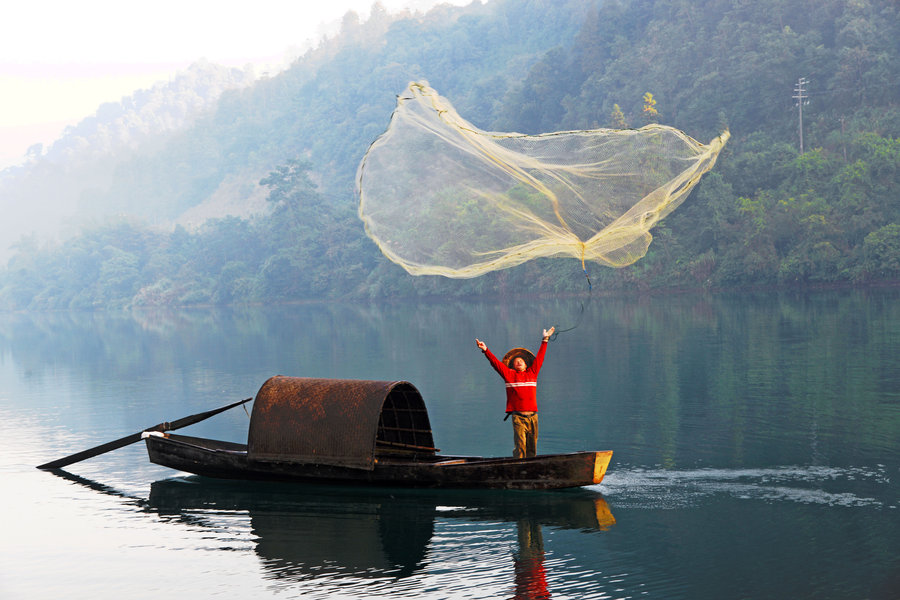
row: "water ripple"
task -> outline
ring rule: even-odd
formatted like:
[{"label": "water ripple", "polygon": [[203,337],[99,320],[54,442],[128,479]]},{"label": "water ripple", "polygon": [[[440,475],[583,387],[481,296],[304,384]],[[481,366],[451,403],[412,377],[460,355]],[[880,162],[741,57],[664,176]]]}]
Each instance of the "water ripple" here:
[{"label": "water ripple", "polygon": [[858,487],[860,481],[868,484],[870,490],[885,492],[890,480],[883,465],[872,468],[843,468],[823,466],[790,466],[754,469],[717,469],[675,470],[634,468],[618,469],[608,475],[602,484],[590,487],[610,498],[615,498],[617,506],[653,508],[679,508],[693,505],[707,497],[715,495],[726,495],[741,499],[851,507],[875,506],[879,507],[890,506],[890,501],[842,490],[842,486]]}]

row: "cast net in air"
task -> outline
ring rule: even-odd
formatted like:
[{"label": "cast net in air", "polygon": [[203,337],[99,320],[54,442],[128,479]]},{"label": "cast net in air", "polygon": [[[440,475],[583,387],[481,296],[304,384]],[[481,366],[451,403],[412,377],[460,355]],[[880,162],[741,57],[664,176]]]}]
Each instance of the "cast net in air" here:
[{"label": "cast net in air", "polygon": [[703,174],[710,170],[729,135],[727,131],[705,146],[675,128],[653,124],[633,131],[604,129],[528,135],[482,131],[460,117],[449,102],[424,83],[412,83],[399,99],[387,130],[371,145],[358,168],[359,213],[367,232],[387,257],[413,274],[466,278],[513,266],[538,257],[571,257],[612,267],[628,266],[644,256],[652,239],[650,229],[682,203]]}]

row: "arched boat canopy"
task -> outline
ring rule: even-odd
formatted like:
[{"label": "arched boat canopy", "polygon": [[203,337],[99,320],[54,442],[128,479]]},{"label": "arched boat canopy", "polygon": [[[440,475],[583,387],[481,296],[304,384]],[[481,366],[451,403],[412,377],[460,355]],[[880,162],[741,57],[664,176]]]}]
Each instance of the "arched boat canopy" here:
[{"label": "arched boat canopy", "polygon": [[322,379],[276,376],[267,380],[259,390],[253,406],[248,435],[248,459],[255,461],[319,464],[373,470],[377,451],[432,455],[436,452],[426,408],[420,393],[411,383],[403,381],[386,382],[381,381]]}]

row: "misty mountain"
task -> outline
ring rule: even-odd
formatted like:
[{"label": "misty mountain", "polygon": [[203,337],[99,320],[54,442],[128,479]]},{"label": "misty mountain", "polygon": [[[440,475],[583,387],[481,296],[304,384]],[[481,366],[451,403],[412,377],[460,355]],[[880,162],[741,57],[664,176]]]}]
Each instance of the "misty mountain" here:
[{"label": "misty mountain", "polygon": [[41,238],[53,239],[60,234],[74,235],[85,225],[115,214],[125,213],[123,204],[115,201],[95,202],[96,198],[104,194],[116,180],[119,167],[147,153],[150,148],[162,148],[174,134],[191,126],[197,118],[213,108],[224,91],[245,88],[255,80],[252,72],[199,61],[167,82],[161,82],[148,89],[138,90],[118,102],[101,104],[93,115],[66,129],[58,140],[45,149],[40,145],[31,148],[25,163],[0,171],[0,208],[4,217],[0,225],[0,261],[8,258],[10,245],[23,235],[36,234]]},{"label": "misty mountain", "polygon": [[[234,85],[197,111],[157,105],[130,127],[126,104],[99,111],[77,145],[73,138],[19,170],[3,172],[0,194],[3,212],[17,216],[26,205],[34,221],[0,234],[7,245],[31,229],[58,230],[63,213],[80,222],[58,246],[45,247],[38,238],[26,238],[16,248],[0,281],[0,306],[33,308],[280,301],[313,298],[492,294],[518,291],[583,291],[585,282],[577,261],[545,260],[466,281],[410,276],[381,257],[356,218],[355,171],[368,145],[386,128],[398,94],[413,80],[425,80],[480,129],[529,133],[614,126],[639,127],[648,121],[642,104],[648,92],[656,100],[657,120],[706,141],[727,127],[733,135],[717,165],[680,209],[656,228],[649,254],[629,269],[596,269],[591,277],[603,290],[863,282],[900,277],[900,23],[897,5],[887,0],[759,0],[611,0],[605,1],[493,0],[461,7],[438,6],[424,15],[390,15],[376,7],[367,22],[348,12],[338,35],[303,55],[284,72],[246,84],[241,73],[232,74]],[[808,82],[803,100],[805,152],[799,152],[795,86],[802,76]],[[180,125],[164,130],[168,113],[189,115]],[[191,105],[173,93],[171,104]]]},{"label": "misty mountain", "polygon": [[396,96],[410,80],[429,76],[445,83],[446,91],[464,90],[471,99],[457,98],[463,107],[469,106],[488,123],[509,82],[518,79],[547,48],[573,36],[586,3],[560,2],[549,12],[545,2],[514,3],[506,2],[475,3],[463,9],[444,6],[418,17],[389,15],[377,4],[364,24],[352,11],[345,16],[340,34],[307,53],[285,72],[256,81],[251,87],[251,73],[200,62],[171,81],[100,107],[95,115],[68,129],[59,141],[24,166],[8,169],[0,175],[0,207],[7,217],[0,229],[0,261],[9,258],[9,246],[24,234],[70,237],[87,225],[97,225],[109,216],[135,218],[144,223],[169,227],[178,223],[195,227],[210,217],[247,216],[264,208],[264,190],[257,184],[271,169],[294,157],[309,157],[324,192],[349,190],[356,163],[372,140],[386,125]]}]

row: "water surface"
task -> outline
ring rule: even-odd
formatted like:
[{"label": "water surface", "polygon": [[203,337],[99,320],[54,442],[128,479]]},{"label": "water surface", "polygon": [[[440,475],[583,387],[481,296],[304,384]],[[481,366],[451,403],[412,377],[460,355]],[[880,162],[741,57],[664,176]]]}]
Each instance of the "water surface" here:
[{"label": "water surface", "polygon": [[[323,305],[173,312],[0,314],[0,468],[5,486],[0,506],[7,524],[1,553],[0,598],[150,598],[160,595],[201,598],[896,598],[900,589],[900,396],[900,292],[889,290],[803,294],[699,295],[373,306]],[[422,491],[222,482],[193,477],[149,464],[140,443],[72,466],[56,476],[33,466],[154,425],[255,395],[265,379],[275,374],[411,381],[427,402],[436,444],[447,454],[508,455],[512,449],[511,427],[503,421],[503,384],[474,346],[477,336],[498,353],[519,345],[536,348],[544,326],[567,327],[579,325],[551,342],[540,382],[540,452],[614,449],[610,470],[602,485],[555,492]],[[239,408],[184,430],[188,434],[245,442],[249,415]]]}]

